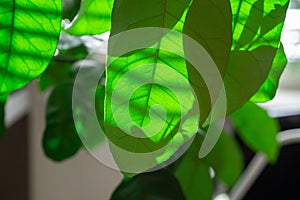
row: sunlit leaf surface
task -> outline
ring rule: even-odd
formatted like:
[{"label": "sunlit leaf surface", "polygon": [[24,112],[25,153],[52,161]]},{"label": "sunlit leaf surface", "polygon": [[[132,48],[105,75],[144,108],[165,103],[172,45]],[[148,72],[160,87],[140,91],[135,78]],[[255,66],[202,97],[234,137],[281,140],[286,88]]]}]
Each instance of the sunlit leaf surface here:
[{"label": "sunlit leaf surface", "polygon": [[[160,34],[157,38],[149,33],[149,38],[144,34],[141,39],[146,38],[146,43],[153,46],[151,48],[139,50],[122,57],[117,58],[107,69],[106,92],[105,122],[106,134],[112,143],[125,150],[138,153],[151,152],[159,149],[172,142],[181,144],[184,140],[183,135],[188,139],[197,131],[197,115],[185,120],[194,120],[196,123],[186,123],[184,130],[177,130],[181,119],[181,115],[186,115],[189,110],[193,108],[195,100],[191,92],[186,95],[186,93],[190,88],[187,78],[187,72],[184,59],[176,55],[159,49],[161,46],[178,48],[182,45],[167,37],[162,39]],[[129,29],[141,27],[148,27],[173,28],[182,15],[190,1],[183,0],[179,1],[170,1],[162,0],[150,1],[140,4],[135,0],[128,1],[116,1],[113,13],[113,21],[112,34]],[[117,104],[119,104],[118,108],[113,112],[111,107],[112,101],[112,92],[119,91]],[[172,152],[162,158],[162,161],[167,160],[174,152],[174,148]],[[114,113],[119,114],[120,118],[114,119]],[[128,109],[130,113],[130,117],[124,114]],[[127,96],[131,95],[126,106]],[[177,134],[177,141],[172,139]],[[120,158],[125,162],[126,158]],[[114,54],[114,50],[109,55]],[[177,131],[182,133],[178,135]]]},{"label": "sunlit leaf surface", "polygon": [[273,59],[279,46],[281,33],[288,5],[288,0],[280,1],[282,0],[269,0],[265,1],[261,0],[231,0],[231,3],[233,15],[233,40],[232,51],[230,58],[229,65],[224,79],[228,100],[228,114],[240,107],[251,98],[264,82],[268,75],[273,63]]},{"label": "sunlit leaf surface", "polygon": [[66,30],[69,34],[76,35],[89,35],[100,34],[109,31],[111,27],[111,14],[114,0],[82,0],[81,5],[78,13],[75,17],[71,23],[66,29]]},{"label": "sunlit leaf surface", "polygon": [[281,75],[284,70],[287,63],[287,59],[284,52],[283,46],[282,43],[276,53],[275,57],[272,64],[272,67],[269,73],[267,78],[260,88],[259,89],[251,99],[251,101],[256,102],[265,102],[271,100],[275,96],[279,81]]},{"label": "sunlit leaf surface", "polygon": [[30,0],[26,1],[22,0],[2,0],[0,3],[0,83],[0,94],[8,93],[22,87],[41,74],[46,68],[55,51],[60,31],[61,21],[61,0],[56,0],[50,1]]}]

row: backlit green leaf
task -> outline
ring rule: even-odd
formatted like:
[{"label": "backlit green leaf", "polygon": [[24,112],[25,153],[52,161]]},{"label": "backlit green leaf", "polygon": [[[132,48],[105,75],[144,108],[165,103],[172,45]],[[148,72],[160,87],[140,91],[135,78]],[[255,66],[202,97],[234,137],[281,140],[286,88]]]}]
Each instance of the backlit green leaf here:
[{"label": "backlit green leaf", "polygon": [[46,112],[46,127],[44,132],[43,141],[43,148],[46,155],[50,158],[56,161],[60,161],[70,157],[74,155],[78,151],[82,144],[78,135],[77,135],[74,123],[72,111],[72,96],[73,84],[69,83],[64,84],[60,85],[53,90],[48,100]]},{"label": "backlit green leaf", "polygon": [[181,17],[184,11],[188,6],[191,0],[180,0],[176,1],[168,0],[147,0],[142,2],[138,0],[115,0],[113,12],[112,19],[113,26],[111,31],[111,35],[114,35],[123,31],[132,29],[136,28],[147,27],[156,27],[167,28],[172,29]]},{"label": "backlit green leaf", "polygon": [[8,93],[22,87],[41,74],[45,70],[55,51],[60,31],[61,21],[61,0],[55,0],[51,1],[31,0],[26,1],[22,0],[2,0],[0,3],[0,55],[0,94]]},{"label": "backlit green leaf", "polygon": [[[112,143],[125,150],[131,152],[141,153],[150,152],[160,149],[169,143],[181,144],[184,140],[181,134],[189,138],[194,134],[198,126],[197,115],[183,121],[193,120],[197,123],[186,123],[184,130],[177,130],[181,119],[181,115],[186,115],[193,108],[195,100],[191,92],[186,94],[190,88],[187,78],[187,73],[184,60],[178,56],[168,52],[159,49],[161,46],[180,49],[181,44],[177,42],[179,38],[165,38],[161,39],[161,34],[152,36],[149,32],[148,35],[138,35],[135,39],[139,37],[148,44],[153,44],[152,48],[139,50],[126,56],[120,57],[113,61],[107,69],[105,109],[105,124],[106,134]],[[180,19],[189,2],[188,0],[174,1],[159,0],[151,1],[146,1],[141,4],[136,0],[122,1],[118,0],[115,3],[113,14],[112,35],[128,29],[143,27],[149,27],[172,28]],[[118,109],[112,112],[112,93],[118,91]],[[123,157],[117,157],[117,153],[113,152],[118,164],[122,167],[122,163],[127,166],[128,160]],[[114,46],[109,46],[109,50],[110,60],[115,59],[112,55],[119,49]],[[158,162],[164,161],[170,157],[176,149],[175,147],[171,152],[166,155],[160,155],[163,157]],[[128,109],[130,113],[130,117],[124,114]],[[114,113],[121,117],[115,119]],[[121,41],[126,45],[129,41]],[[126,107],[127,97],[129,102]],[[133,136],[138,134],[139,138]],[[178,137],[177,141],[172,139]],[[160,107],[155,106],[158,103]],[[158,130],[154,131],[153,128]]]},{"label": "backlit green leaf", "polygon": [[232,9],[233,17],[233,41],[232,50],[252,50],[260,46],[266,45],[271,46],[277,48],[279,45],[280,36],[289,2],[288,0],[230,0]]},{"label": "backlit green leaf", "polygon": [[100,34],[109,31],[111,27],[111,14],[114,0],[83,0],[81,4],[80,9],[78,13],[75,17],[71,23],[66,29],[67,33],[74,35],[89,35]]},{"label": "backlit green leaf", "polygon": [[270,161],[274,162],[277,157],[279,149],[279,145],[277,139],[277,134],[279,131],[279,126],[277,121],[269,116],[266,111],[261,108],[252,102],[248,102],[241,108],[232,114],[231,117],[239,135],[247,145],[255,151],[258,151],[263,153],[267,156]]},{"label": "backlit green leaf", "polygon": [[251,98],[264,82],[268,75],[272,65],[274,57],[279,46],[279,42],[288,4],[288,0],[280,1],[282,0],[264,0],[231,0],[231,3],[233,15],[233,40],[232,51],[230,58],[229,64],[224,80],[227,93],[228,103],[227,109],[229,113],[240,107]]},{"label": "backlit green leaf", "polygon": [[260,88],[251,99],[251,101],[256,102],[265,102],[271,100],[275,96],[276,92],[279,82],[280,77],[287,63],[287,59],[284,52],[283,46],[282,43],[276,53],[275,57],[272,64],[272,67],[267,78],[263,84]]}]

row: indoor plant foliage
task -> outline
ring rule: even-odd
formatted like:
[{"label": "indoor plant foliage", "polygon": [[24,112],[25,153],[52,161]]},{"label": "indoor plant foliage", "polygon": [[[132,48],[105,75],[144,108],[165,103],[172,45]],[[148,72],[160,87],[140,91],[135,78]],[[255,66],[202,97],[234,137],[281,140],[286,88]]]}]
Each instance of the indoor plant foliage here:
[{"label": "indoor plant foliage", "polygon": [[[28,1],[16,0],[5,0],[0,3],[0,42],[1,50],[0,55],[1,135],[4,131],[4,105],[10,93],[21,88],[37,77],[41,90],[52,89],[46,108],[46,124],[43,141],[45,154],[57,162],[72,156],[83,146],[76,131],[79,125],[74,123],[72,112],[72,91],[77,72],[78,63],[86,57],[90,51],[87,38],[97,40],[97,35],[110,31],[110,37],[133,29],[150,27],[168,29],[187,35],[201,45],[210,55],[220,72],[226,92],[227,100],[227,115],[236,129],[239,136],[251,149],[264,153],[271,162],[276,162],[279,146],[275,137],[279,130],[277,122],[255,103],[269,101],[274,97],[280,76],[286,64],[286,59],[280,37],[288,4],[288,0],[128,0],[78,0],[66,1],[56,0],[50,1],[32,0]],[[243,168],[241,152],[232,134],[222,133],[214,148],[206,157],[199,159],[198,153],[203,141],[203,135],[197,134],[192,144],[183,156],[171,165],[155,172],[128,175],[124,172],[125,179],[113,194],[112,199],[141,199],[148,197],[178,199],[212,199],[214,181],[221,181],[229,188],[235,184]],[[184,76],[189,82],[195,92],[200,108],[198,128],[204,132],[212,122],[207,121],[213,108],[208,90],[205,86],[204,78],[185,60],[159,49],[168,33],[164,33],[157,37],[150,37],[147,48],[131,52],[116,59],[105,72],[105,84],[98,85],[95,97],[95,105],[99,122],[104,125],[107,137],[113,140],[119,134],[123,134],[114,120],[112,112],[108,106],[116,86],[115,81],[120,79],[126,72],[135,69],[138,65],[154,64],[150,79],[160,76],[158,68],[162,62]],[[131,116],[137,125],[146,126],[150,119],[150,107],[156,103],[161,104],[169,114],[167,118],[168,126],[164,126],[163,134],[153,137],[143,138],[148,147],[155,148],[157,144],[172,139],[180,122],[177,111],[180,102],[166,89],[156,84],[150,84],[137,89],[129,103]],[[178,42],[179,50],[186,53],[188,48],[187,43],[184,39]],[[130,148],[136,140],[130,137],[119,144]],[[132,150],[138,152],[144,152],[143,145]],[[209,172],[212,168],[217,176],[212,177]],[[180,85],[180,83],[170,79],[171,84]],[[124,93],[129,91],[130,87],[124,86]],[[136,77],[147,76],[141,72]],[[174,151],[165,158],[167,159],[173,156]],[[100,67],[99,63],[91,67]],[[119,158],[115,156],[117,163]],[[133,77],[132,82],[136,81]]]}]

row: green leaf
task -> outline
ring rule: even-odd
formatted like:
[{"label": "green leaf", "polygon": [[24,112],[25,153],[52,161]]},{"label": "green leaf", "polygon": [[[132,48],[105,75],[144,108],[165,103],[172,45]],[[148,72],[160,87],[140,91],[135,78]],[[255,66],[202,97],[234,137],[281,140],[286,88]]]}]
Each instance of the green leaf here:
[{"label": "green leaf", "polygon": [[78,13],[71,23],[66,29],[66,32],[70,34],[79,36],[84,35],[91,35],[100,34],[109,31],[111,27],[111,14],[114,0],[83,0],[82,2]]},{"label": "green leaf", "polygon": [[0,94],[5,94],[20,88],[22,87],[41,74],[45,70],[55,51],[60,31],[61,21],[61,1],[59,0],[48,1],[32,0],[27,1],[19,0],[5,0],[0,3],[0,53]]},{"label": "green leaf", "polygon": [[0,96],[0,139],[2,138],[6,130],[5,125],[5,106],[7,97],[5,94],[4,96]]},{"label": "green leaf", "polygon": [[288,0],[280,1],[282,0],[269,0],[265,1],[259,0],[231,0],[232,11],[233,15],[233,40],[232,51],[230,58],[229,65],[226,72],[224,80],[227,93],[227,106],[228,114],[240,107],[254,95],[266,79],[270,71],[273,61],[273,59],[279,46],[279,42],[288,4]]},{"label": "green leaf", "polygon": [[243,140],[252,150],[261,152],[265,154],[271,162],[275,162],[277,158],[279,150],[279,145],[277,139],[277,134],[279,131],[279,126],[277,121],[269,116],[266,111],[261,108],[252,102],[247,102],[243,107],[236,111],[237,112],[232,113],[231,118],[234,124],[239,135]]},{"label": "green leaf", "polygon": [[185,154],[176,170],[175,175],[179,182],[185,195],[187,200],[208,200],[212,199],[213,191],[214,191],[212,178],[210,177],[209,170],[209,165],[204,161],[199,159],[198,155],[200,147],[203,141],[202,137],[197,135],[192,144],[188,150]]},{"label": "green leaf", "polygon": [[130,29],[145,27],[156,27],[167,28],[172,29],[180,19],[183,13],[188,6],[191,0],[179,0],[175,1],[169,0],[147,0],[142,3],[138,0],[115,0],[114,9],[113,7],[112,24],[111,35],[114,35]]},{"label": "green leaf", "polygon": [[[231,20],[231,12],[229,0],[215,0],[213,1],[193,1],[190,7],[185,20],[183,31],[183,33],[190,37],[200,44],[209,54],[215,62],[222,78],[224,75],[228,64],[231,45],[232,31]],[[199,74],[193,67],[188,64],[189,79],[196,93],[201,112],[200,119],[200,125],[206,119],[211,110],[211,96],[203,79],[203,74]],[[184,40],[184,48],[186,57],[190,56],[195,57],[201,56],[200,53],[193,51],[193,44],[192,46]]]},{"label": "green leaf", "polygon": [[[187,115],[189,111],[193,108],[195,100],[191,92],[185,92],[190,90],[190,86],[187,79],[187,73],[184,60],[178,56],[168,52],[159,49],[160,46],[180,48],[175,41],[167,37],[161,39],[161,34],[153,36],[148,33],[150,37],[143,35],[139,35],[140,39],[146,38],[147,44],[153,44],[152,48],[139,50],[125,56],[117,58],[112,56],[119,49],[112,45],[118,45],[110,40],[109,53],[111,63],[107,69],[105,109],[105,128],[107,136],[113,144],[129,152],[142,153],[151,152],[157,150],[174,141],[177,147],[173,149],[171,153],[161,154],[158,163],[167,160],[176,150],[184,140],[181,134],[185,135],[186,138],[190,138],[198,129],[197,114],[189,119],[184,119],[184,121],[193,120],[197,123],[185,123],[184,131],[182,130],[177,131],[180,121],[181,115]],[[189,2],[184,0],[178,1],[168,1],[164,0],[146,1],[142,5],[135,0],[123,1],[117,0],[115,4],[113,15],[112,35],[124,30],[141,27],[151,27],[172,28],[180,19]],[[121,169],[127,166],[128,160],[123,156],[118,156],[118,152],[112,150],[116,161]],[[112,92],[118,92],[118,102],[113,103],[120,105],[115,112],[111,109],[112,102]],[[129,108],[130,116],[124,114]],[[120,117],[115,119],[114,113]],[[138,134],[139,138],[132,136]],[[126,100],[128,103],[126,108]],[[158,103],[160,107],[156,106]]]},{"label": "green leaf", "polygon": [[169,172],[165,170],[161,170],[159,171],[151,172],[137,175],[131,179],[123,181],[117,188],[112,195],[111,200],[183,200],[185,199],[179,184],[175,177]]},{"label": "green leaf", "polygon": [[230,187],[234,185],[242,171],[243,167],[243,160],[241,152],[237,144],[233,138],[223,132],[220,137],[220,138],[211,152],[207,156],[202,159],[199,159],[199,150],[203,142],[204,138],[202,135],[198,134],[196,136],[193,143],[183,157],[179,165],[176,170],[175,175],[179,181],[187,198],[192,200],[197,199],[212,199],[213,191],[213,183],[209,173],[209,167],[212,167],[216,174],[217,178],[225,183]]},{"label": "green leaf", "polygon": [[104,107],[105,91],[105,87],[100,85],[100,86],[97,87],[96,92],[95,101],[95,105],[97,117],[101,125],[101,127],[104,127]]},{"label": "green leaf", "polygon": [[228,187],[232,187],[235,184],[243,170],[243,160],[242,153],[237,143],[234,138],[223,132],[220,137],[218,141],[213,149],[207,156],[203,158],[203,161],[213,168],[216,174],[217,178],[223,181]]},{"label": "green leaf", "polygon": [[56,161],[61,161],[72,156],[79,150],[82,145],[79,137],[76,131],[73,119],[72,108],[72,96],[73,84],[69,83],[64,84],[60,85],[53,90],[48,100],[46,111],[46,127],[44,132],[43,143],[43,148],[46,155],[50,158]]},{"label": "green leaf", "polygon": [[284,52],[283,46],[282,43],[276,53],[275,57],[272,64],[272,67],[267,78],[263,84],[251,99],[251,101],[256,102],[265,102],[270,100],[274,98],[276,91],[278,87],[279,81],[281,75],[284,70],[287,63],[287,59]]},{"label": "green leaf", "polygon": [[252,50],[258,47],[263,45],[272,46],[276,48],[279,46],[279,42],[281,33],[289,2],[288,0],[230,0],[231,4],[233,16],[233,41],[232,50]]},{"label": "green leaf", "polygon": [[273,56],[276,52],[276,48],[268,46],[262,46],[250,51],[242,50],[234,51],[231,53],[229,65],[227,69],[224,81],[225,86],[226,90],[227,100],[227,112],[230,113],[241,107],[246,102],[250,99],[253,94],[255,94],[260,87],[264,82],[271,68],[273,60]]}]

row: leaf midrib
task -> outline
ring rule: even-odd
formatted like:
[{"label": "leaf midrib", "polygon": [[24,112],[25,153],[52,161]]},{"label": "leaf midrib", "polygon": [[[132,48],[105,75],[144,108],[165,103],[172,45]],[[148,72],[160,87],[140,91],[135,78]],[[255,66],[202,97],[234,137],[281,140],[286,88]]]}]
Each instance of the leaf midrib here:
[{"label": "leaf midrib", "polygon": [[[157,46],[157,48],[155,52],[154,64],[154,68],[152,74],[151,82],[147,85],[149,85],[149,87],[148,91],[149,95],[147,95],[146,106],[144,108],[144,112],[143,110],[144,115],[143,115],[141,123],[139,125],[142,127],[144,123],[147,109],[149,104],[151,93],[153,88],[153,84],[155,73],[157,66],[157,61],[158,63],[160,49],[161,43],[161,39],[163,35],[163,30],[161,30],[159,40]],[[165,22],[166,12],[166,8],[167,0],[163,0],[162,7],[162,12],[160,28],[164,28]]]}]

